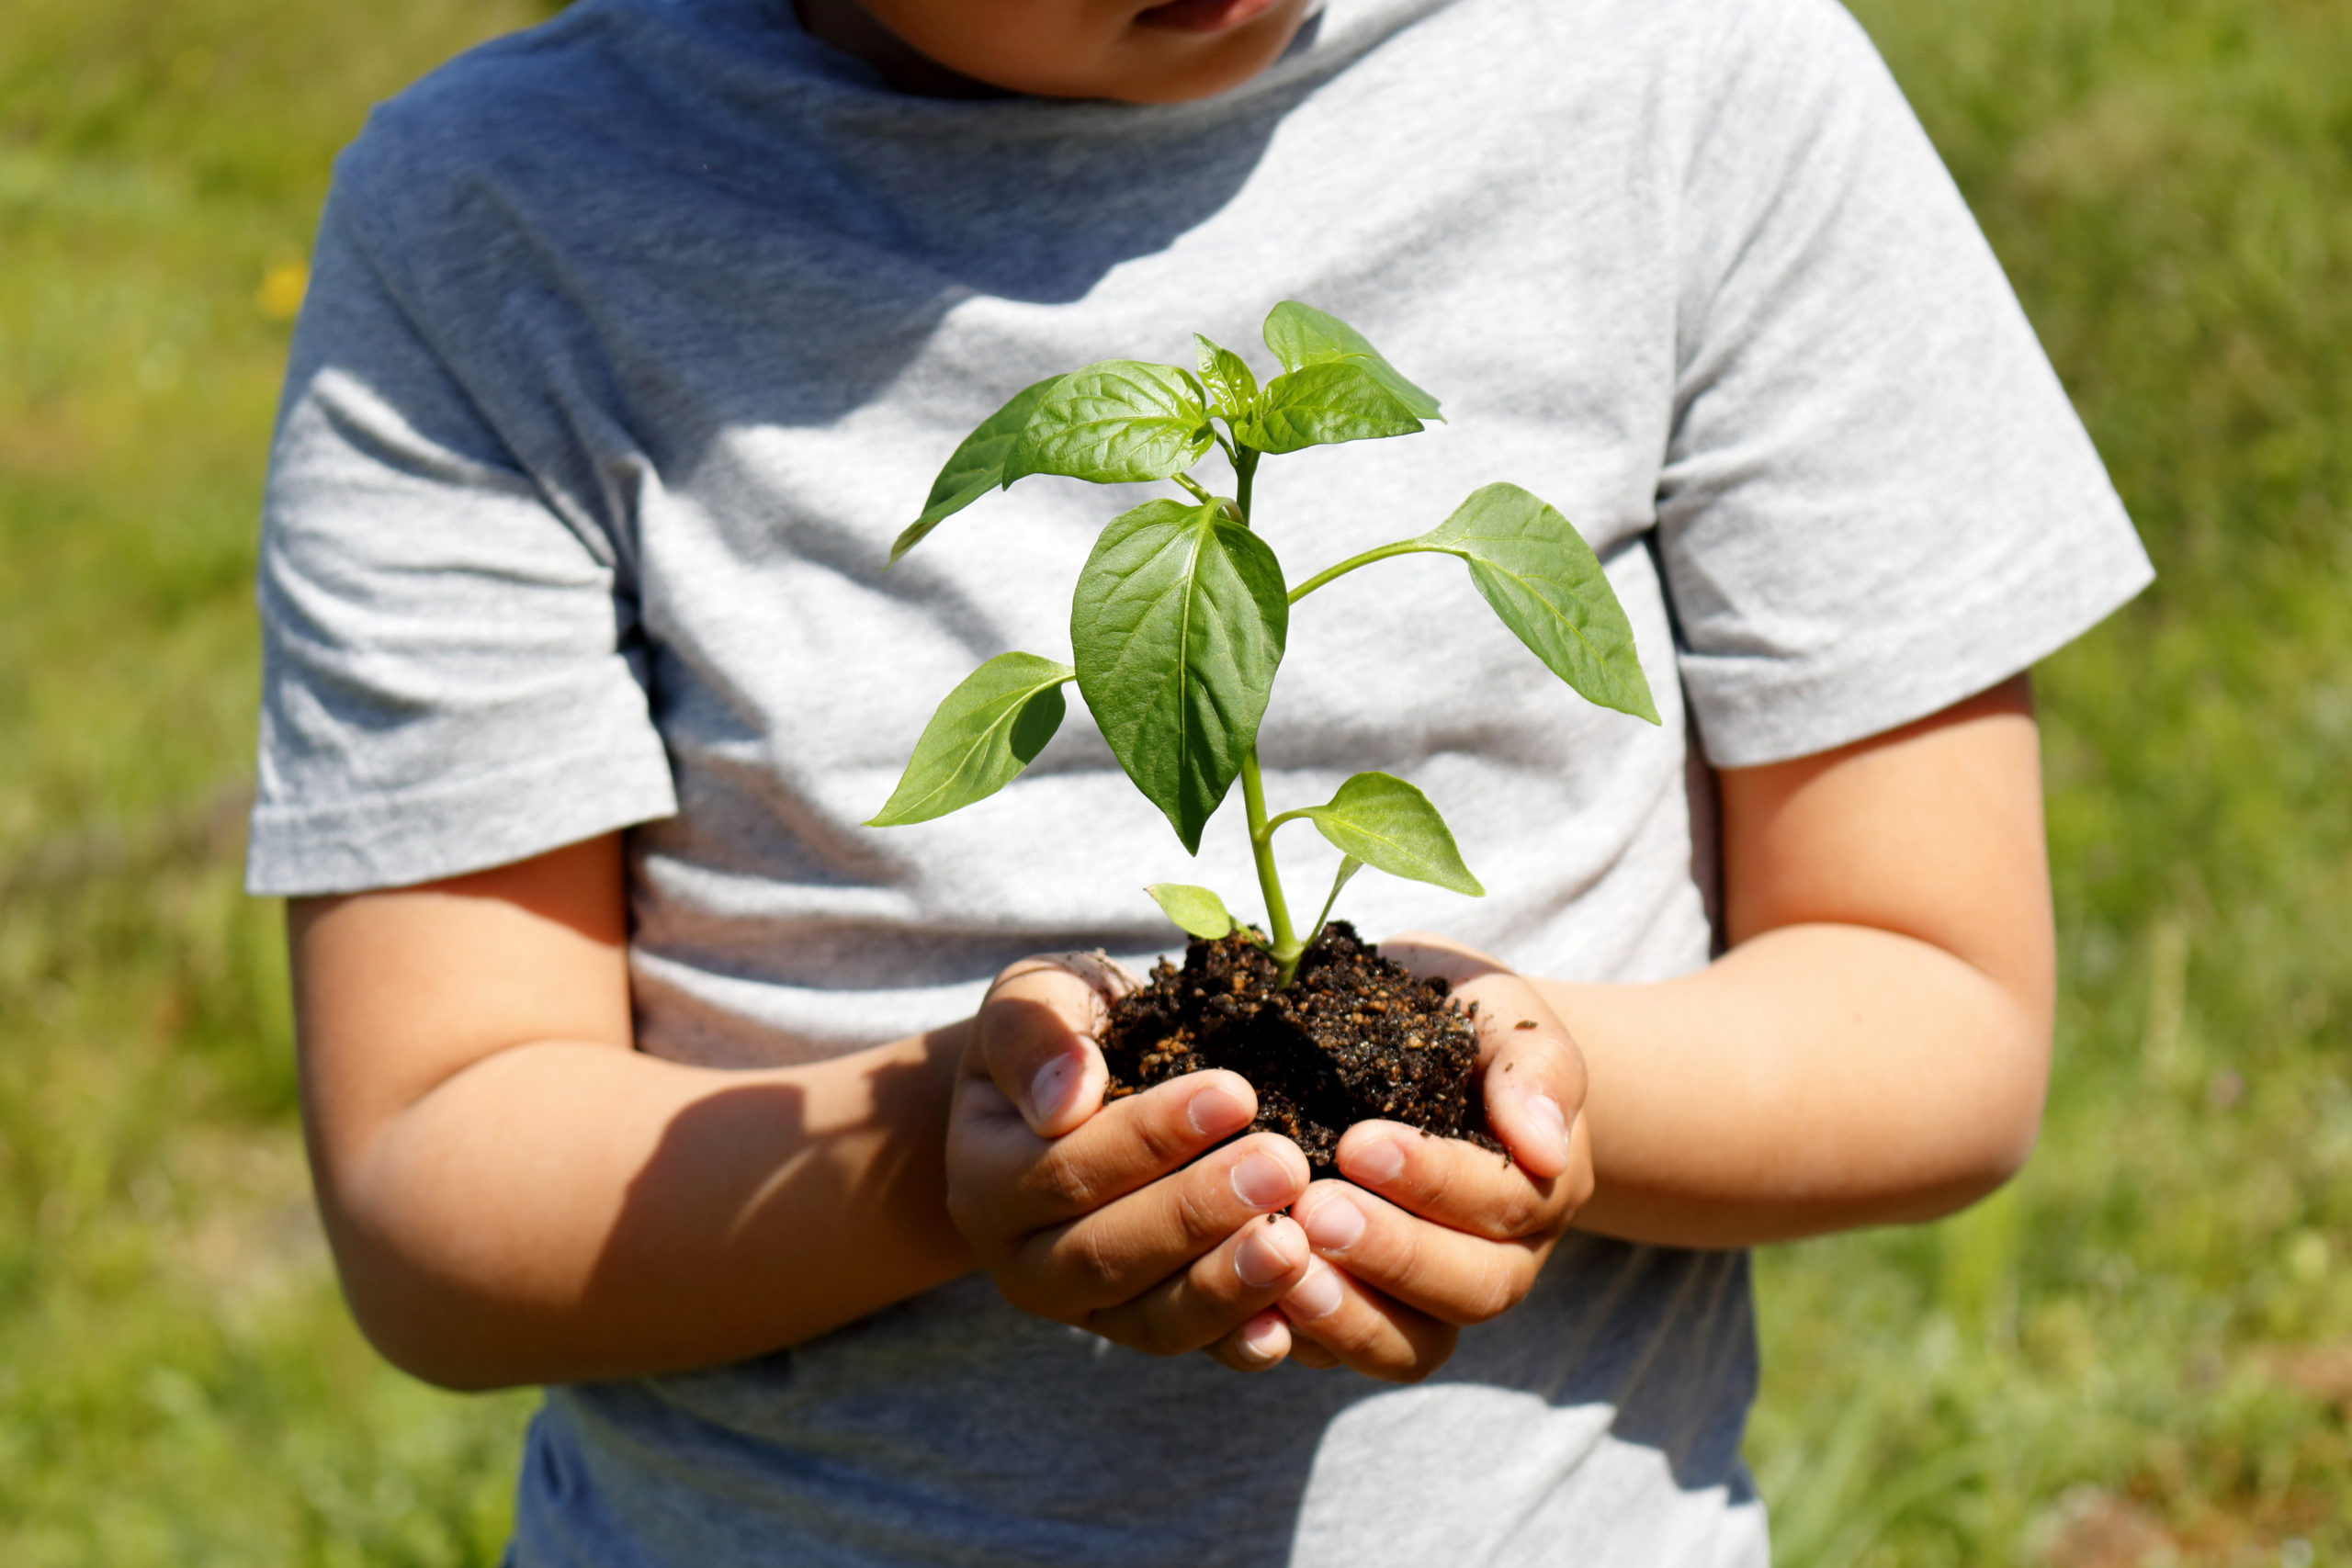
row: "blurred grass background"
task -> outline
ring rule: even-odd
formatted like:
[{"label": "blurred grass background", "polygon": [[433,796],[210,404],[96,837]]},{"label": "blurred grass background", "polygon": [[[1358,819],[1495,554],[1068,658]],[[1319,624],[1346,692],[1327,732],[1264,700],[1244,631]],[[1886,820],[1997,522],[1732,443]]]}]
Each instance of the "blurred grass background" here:
[{"label": "blurred grass background", "polygon": [[[1760,1259],[1767,1382],[1750,1447],[1786,1565],[2045,1563],[2053,1567],[2352,1562],[2352,6],[2344,0],[1855,0],[1990,231],[2165,573],[2155,591],[2041,671],[2065,979],[2057,1078],[2041,1153],[2004,1195],[1946,1224],[1779,1248]],[[256,667],[248,589],[259,472],[308,234],[334,153],[375,100],[467,43],[543,15],[545,0],[9,0],[0,21],[0,1560],[12,1564],[455,1564],[495,1562],[526,1398],[442,1396],[378,1364],[344,1317],[311,1216],[296,1123],[277,910],[236,890]]]}]

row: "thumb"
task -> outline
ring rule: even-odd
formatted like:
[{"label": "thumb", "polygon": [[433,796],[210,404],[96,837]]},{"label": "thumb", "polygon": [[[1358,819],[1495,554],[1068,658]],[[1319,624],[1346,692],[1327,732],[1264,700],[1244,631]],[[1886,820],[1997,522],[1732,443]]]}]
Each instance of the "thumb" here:
[{"label": "thumb", "polygon": [[1039,1137],[1058,1137],[1075,1129],[1097,1110],[1108,1077],[1096,1038],[1108,1021],[1109,1002],[1135,986],[1132,976],[1100,953],[1072,953],[1024,959],[1005,969],[993,983],[975,1020],[965,1073],[991,1081]]},{"label": "thumb", "polygon": [[1486,1065],[1482,1086],[1489,1125],[1522,1168],[1537,1178],[1555,1178],[1567,1173],[1575,1162],[1575,1144],[1587,1090],[1587,1072],[1582,1055],[1557,1019],[1539,1002],[1517,1010],[1520,1018],[1481,1018],[1488,1029],[1501,1030],[1499,1041]]},{"label": "thumb", "polygon": [[1382,949],[1416,973],[1446,978],[1454,999],[1477,1006],[1483,1097],[1489,1125],[1522,1167],[1537,1178],[1559,1178],[1574,1166],[1578,1126],[1588,1086],[1587,1066],[1570,1033],[1531,983],[1491,956],[1441,937],[1412,933],[1383,943]]}]

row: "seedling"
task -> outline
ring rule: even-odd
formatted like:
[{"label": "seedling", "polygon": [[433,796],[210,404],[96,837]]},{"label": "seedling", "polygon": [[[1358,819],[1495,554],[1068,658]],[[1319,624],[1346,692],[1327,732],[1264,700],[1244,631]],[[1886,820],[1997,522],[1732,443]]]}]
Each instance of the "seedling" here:
[{"label": "seedling", "polygon": [[[871,827],[926,821],[998,791],[1041,751],[1066,715],[1062,686],[1074,681],[1121,767],[1195,854],[1205,826],[1238,778],[1266,919],[1260,942],[1286,987],[1349,879],[1363,866],[1482,897],[1442,817],[1416,785],[1383,772],[1355,773],[1326,802],[1268,814],[1258,760],[1257,733],[1283,651],[1291,607],[1339,577],[1392,556],[1441,552],[1464,560],[1476,589],[1512,633],[1574,690],[1598,705],[1658,723],[1628,622],[1592,551],[1557,510],[1514,484],[1479,488],[1433,530],[1351,556],[1290,587],[1252,510],[1253,482],[1262,457],[1319,446],[1418,433],[1441,417],[1439,401],[1392,367],[1360,333],[1327,313],[1287,300],[1269,313],[1262,336],[1283,371],[1262,386],[1241,356],[1196,334],[1198,369],[1125,359],[1102,362],[1027,386],[965,438],[938,476],[921,514],[893,543],[892,563],[972,501],[1031,474],[1058,474],[1103,484],[1170,479],[1184,497],[1154,499],[1109,521],[1079,575],[1071,613],[1072,665],[1018,651],[990,659],[945,697],[919,739],[901,780]],[[1295,820],[1308,821],[1344,855],[1323,908],[1303,936],[1292,919],[1272,850],[1276,830]],[[1147,889],[1168,917],[1189,934],[1215,941],[1240,929],[1221,897],[1206,887],[1162,883]],[[1215,495],[1189,471],[1215,448],[1230,463],[1233,494]]]}]

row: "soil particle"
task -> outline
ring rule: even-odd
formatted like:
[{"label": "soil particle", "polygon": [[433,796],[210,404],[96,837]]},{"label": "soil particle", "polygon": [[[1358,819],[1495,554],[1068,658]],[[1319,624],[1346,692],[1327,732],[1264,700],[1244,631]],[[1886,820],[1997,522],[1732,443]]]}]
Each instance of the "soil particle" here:
[{"label": "soil particle", "polygon": [[1444,980],[1414,976],[1363,942],[1346,922],[1333,921],[1307,951],[1290,988],[1277,990],[1274,962],[1243,933],[1190,943],[1182,970],[1163,959],[1153,968],[1148,985],[1114,1003],[1101,1043],[1111,1076],[1105,1097],[1114,1100],[1196,1070],[1227,1067],[1250,1080],[1260,1109],[1251,1128],[1283,1133],[1299,1145],[1317,1177],[1333,1175],[1332,1152],[1345,1129],[1363,1119],[1392,1120],[1502,1153],[1485,1123],[1477,1083],[1475,1010],[1452,1004]]}]

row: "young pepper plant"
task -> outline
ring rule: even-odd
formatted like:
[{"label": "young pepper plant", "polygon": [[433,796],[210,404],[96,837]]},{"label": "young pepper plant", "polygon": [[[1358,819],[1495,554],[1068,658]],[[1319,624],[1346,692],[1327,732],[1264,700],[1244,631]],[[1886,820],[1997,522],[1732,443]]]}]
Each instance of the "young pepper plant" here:
[{"label": "young pepper plant", "polygon": [[[920,516],[893,543],[891,563],[979,496],[1035,473],[1109,483],[1170,479],[1184,495],[1149,501],[1109,521],[1078,577],[1071,611],[1072,665],[1018,651],[990,659],[945,697],[920,738],[899,784],[870,827],[926,821],[982,799],[1009,783],[1046,746],[1066,715],[1062,687],[1074,682],[1120,765],[1195,854],[1204,828],[1238,779],[1267,921],[1261,940],[1287,984],[1346,883],[1363,864],[1472,896],[1483,895],[1439,811],[1415,785],[1382,772],[1355,773],[1327,802],[1269,814],[1260,773],[1257,733],[1284,649],[1291,607],[1334,579],[1381,559],[1418,552],[1457,556],[1502,623],[1569,686],[1595,704],[1658,723],[1628,622],[1592,551],[1558,511],[1514,484],[1486,485],[1433,529],[1343,559],[1290,588],[1252,510],[1254,481],[1261,458],[1317,446],[1413,434],[1441,417],[1439,401],[1392,367],[1362,335],[1329,314],[1287,300],[1269,313],[1262,334],[1283,372],[1262,385],[1241,356],[1196,334],[1197,369],[1130,360],[1105,361],[1026,387],[966,437],[937,477]],[[1272,852],[1275,830],[1292,820],[1308,820],[1344,857],[1320,915],[1305,930],[1293,922]],[[1220,897],[1207,888],[1164,883],[1147,889],[1175,924],[1196,937],[1222,938],[1238,926]],[[1214,449],[1231,466],[1233,494],[1214,495],[1190,471]]]}]

